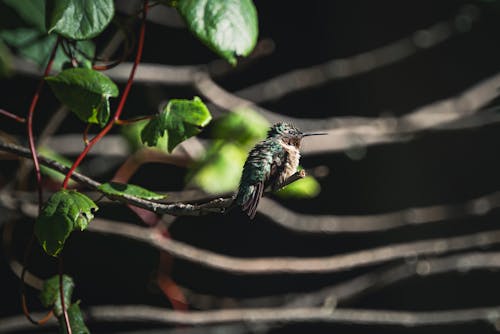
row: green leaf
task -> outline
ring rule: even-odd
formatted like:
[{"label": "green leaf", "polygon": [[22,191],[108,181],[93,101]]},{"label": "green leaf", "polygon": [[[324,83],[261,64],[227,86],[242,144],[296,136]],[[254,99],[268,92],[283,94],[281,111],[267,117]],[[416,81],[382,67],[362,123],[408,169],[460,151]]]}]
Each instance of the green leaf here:
[{"label": "green leaf", "polygon": [[56,257],[62,249],[66,240],[74,229],[84,230],[93,218],[93,212],[99,208],[89,197],[74,190],[65,190],[63,189],[52,195],[44,206],[40,215],[37,219],[34,226],[35,234],[40,244],[47,254]]},{"label": "green leaf", "polygon": [[171,99],[162,112],[148,122],[141,132],[141,138],[143,143],[149,146],[156,146],[160,138],[166,135],[168,139],[168,143],[167,150],[170,152],[181,142],[201,132],[201,127],[205,127],[210,121],[212,117],[208,109],[202,101],[197,96],[192,100]]},{"label": "green leaf", "polygon": [[320,193],[321,189],[319,182],[315,178],[311,176],[307,176],[304,178],[296,181],[290,184],[277,192],[275,193],[279,196],[283,198],[311,198],[315,197]]},{"label": "green leaf", "polygon": [[216,138],[234,142],[249,147],[255,144],[256,142],[265,138],[270,125],[266,119],[251,109],[244,109],[231,112],[226,114],[222,117],[216,120],[212,128],[212,134],[214,138]]},{"label": "green leaf", "polygon": [[[45,68],[57,39],[55,35],[49,35],[32,28],[17,28],[19,29],[6,30],[0,31],[0,37],[21,56],[36,63],[39,68]],[[91,41],[77,41],[75,47],[70,46],[73,50],[73,54],[75,58],[82,66],[91,67],[91,61],[78,51],[79,50],[85,53],[90,58],[94,58],[95,46]],[[57,71],[61,70],[64,64],[70,60],[61,48],[58,48],[53,65],[53,69]]]},{"label": "green leaf", "polygon": [[193,168],[188,176],[188,179],[205,191],[211,193],[221,193],[234,190],[238,187],[244,162],[246,158],[246,150],[235,144],[228,142],[217,141],[207,152],[204,158],[196,165]]},{"label": "green leaf", "polygon": [[[144,121],[139,121],[128,124],[123,125],[121,128],[122,135],[123,135],[129,144],[132,151],[135,151],[141,148],[148,147],[142,141],[141,137],[141,133],[144,128],[149,122],[149,120],[142,120]],[[168,142],[168,136],[164,136],[159,138],[155,146],[154,147],[162,151],[166,151]]]},{"label": "green leaf", "polygon": [[78,0],[48,0],[47,14],[49,19],[47,21],[47,29],[49,33],[55,32],[67,38],[78,40],[90,39],[98,35],[107,27],[114,15],[114,5],[113,0],[85,1]]},{"label": "green leaf", "polygon": [[[55,275],[49,279],[45,280],[42,289],[40,293],[40,299],[43,305],[48,308],[49,307],[54,306],[54,312],[59,318],[62,314],[62,307],[60,301],[60,292],[59,275]],[[67,275],[63,275],[63,289],[65,305],[71,305],[71,298],[73,291],[75,285],[73,279]]]},{"label": "green leaf", "polygon": [[34,27],[41,32],[45,32],[45,2],[38,0],[3,0],[4,4],[12,9],[24,22],[30,26]]},{"label": "green leaf", "polygon": [[178,0],[177,7],[179,12],[186,22],[189,28],[202,42],[229,62],[234,65],[236,64],[236,56],[246,56],[254,49],[258,35],[258,26],[257,13],[252,0]]},{"label": "green leaf", "polygon": [[118,89],[111,79],[101,73],[91,69],[83,68],[71,68],[63,71],[56,76],[51,76],[46,78],[54,93],[61,102],[66,105],[83,121],[89,123],[98,124],[103,128],[108,121],[110,113],[109,98],[118,96]]},{"label": "green leaf", "polygon": [[158,200],[166,198],[168,196],[165,194],[158,194],[136,185],[130,184],[125,184],[113,182],[105,183],[98,187],[99,190],[108,195],[114,196],[118,196],[123,197],[123,195],[131,195],[140,198],[150,200]]},{"label": "green leaf", "polygon": [[[89,330],[86,326],[84,322],[83,316],[78,302],[72,304],[67,308],[67,312],[71,328],[73,334],[90,334]],[[59,320],[59,332],[63,334],[67,333],[65,324],[64,317],[60,316],[58,320]]]}]

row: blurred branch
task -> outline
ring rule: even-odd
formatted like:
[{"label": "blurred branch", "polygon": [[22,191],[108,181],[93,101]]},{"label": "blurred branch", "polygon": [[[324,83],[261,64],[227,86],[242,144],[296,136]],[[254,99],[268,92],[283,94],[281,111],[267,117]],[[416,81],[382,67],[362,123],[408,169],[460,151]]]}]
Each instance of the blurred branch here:
[{"label": "blurred branch", "polygon": [[[265,116],[270,122],[285,121],[293,123],[305,131],[325,130],[329,133],[327,138],[313,137],[304,142],[302,151],[306,154],[341,151],[358,146],[364,146],[408,140],[409,136],[421,131],[453,129],[484,125],[484,122],[469,119],[473,116],[482,117],[482,115],[473,115],[499,95],[500,77],[499,73],[467,89],[458,95],[429,104],[400,117],[381,117],[377,118],[357,117],[334,117],[317,119],[297,118],[274,113],[259,106],[248,100],[243,99],[225,90],[217,84],[205,73],[198,73],[196,77],[195,86],[201,93],[216,105],[227,110],[234,110],[240,108],[252,108]],[[488,119],[492,119],[491,115],[487,113]],[[497,116],[493,121],[499,121]]]},{"label": "blurred branch", "polygon": [[[261,200],[258,211],[283,227],[299,232],[314,233],[341,233],[381,231],[409,225],[417,225],[462,217],[468,215],[483,215],[493,209],[500,207],[500,192],[495,192],[465,202],[460,204],[419,207],[381,214],[358,216],[310,215],[297,213],[285,208],[276,202],[265,198]],[[116,200],[141,207],[160,214],[185,215],[199,215],[211,213],[221,213],[232,203],[232,196],[216,198],[199,204],[181,203],[159,203],[126,195],[122,197],[109,197]],[[6,151],[29,158],[27,149],[11,144],[6,143],[0,140],[0,150]],[[154,152],[143,152],[139,156],[146,153],[146,157],[184,166],[186,159],[177,160],[180,157],[168,156],[164,158],[156,157]],[[100,183],[77,172],[75,180],[84,184],[91,189],[97,189]],[[47,158],[40,156],[41,163],[47,166],[64,173],[68,168]],[[297,173],[288,181],[293,182],[304,176]]]},{"label": "blurred branch", "polygon": [[286,307],[304,307],[324,305],[330,303],[343,304],[368,292],[385,287],[395,283],[415,276],[424,277],[455,271],[463,273],[473,270],[498,270],[500,267],[500,252],[472,252],[468,253],[452,255],[439,258],[433,258],[410,261],[400,265],[382,269],[367,273],[333,286],[321,289],[312,293],[302,294],[298,294],[285,302]]},{"label": "blurred branch", "polygon": [[495,230],[467,235],[447,238],[441,238],[391,245],[339,255],[313,258],[280,258],[242,259],[215,253],[207,250],[203,250],[171,239],[165,239],[160,232],[154,229],[143,228],[100,219],[96,219],[89,227],[90,231],[123,236],[135,240],[147,243],[158,249],[166,251],[179,258],[207,267],[240,274],[317,273],[335,272],[414,256],[443,254],[454,251],[459,251],[479,247],[485,247],[500,243],[500,230]]},{"label": "blurred branch", "polygon": [[472,252],[455,255],[437,258],[431,258],[405,262],[399,265],[392,265],[366,273],[348,280],[310,292],[300,293],[292,293],[250,298],[235,298],[201,294],[186,288],[182,289],[189,300],[189,304],[201,309],[212,309],[242,307],[256,307],[260,306],[273,307],[305,307],[343,305],[369,292],[383,288],[395,283],[415,276],[424,277],[454,271],[462,273],[474,270],[496,270],[500,268],[500,252]]},{"label": "blurred branch", "polygon": [[[269,258],[243,259],[215,253],[210,251],[197,248],[181,242],[165,238],[159,229],[153,228],[145,228],[123,223],[101,219],[94,219],[87,229],[90,231],[121,236],[146,243],[160,250],[168,252],[174,256],[203,266],[239,274],[316,273],[336,272],[405,258],[426,255],[435,255],[481,247],[486,247],[500,243],[500,230],[494,230],[466,235],[446,238],[441,238],[390,245],[338,255],[312,258]],[[2,205],[10,209],[19,210],[25,215],[32,216],[36,213],[32,204],[23,203],[3,194],[0,198]]]},{"label": "blurred branch", "polygon": [[[237,322],[266,324],[273,323],[286,324],[300,322],[338,323],[356,325],[385,325],[411,327],[435,325],[456,325],[470,322],[481,321],[494,324],[500,316],[500,306],[468,309],[444,310],[421,312],[353,309],[307,308],[287,309],[269,308],[247,309],[238,309],[214,311],[173,311],[157,307],[142,305],[111,305],[109,306],[96,306],[88,308],[84,312],[91,321],[98,322],[137,322],[158,323],[199,326],[203,325],[224,324]],[[19,316],[0,319],[0,331],[24,330],[29,324]]]},{"label": "blurred branch", "polygon": [[[295,70],[282,74],[270,79],[235,92],[239,96],[257,103],[261,103],[282,98],[284,96],[300,90],[308,89],[336,80],[358,75],[372,71],[376,69],[396,63],[409,57],[421,50],[425,50],[445,42],[456,33],[463,33],[470,30],[470,25],[479,18],[479,8],[473,4],[462,7],[455,17],[449,20],[437,23],[425,29],[416,31],[412,34],[397,41],[369,51],[345,58],[331,60],[322,64]],[[458,19],[462,20],[462,25],[457,24]]]},{"label": "blurred branch", "polygon": [[458,324],[474,321],[485,321],[490,323],[498,320],[500,313],[500,306],[492,307],[444,311],[416,312],[373,310],[349,309],[313,308],[281,309],[272,308],[223,310],[219,311],[197,311],[187,312],[171,311],[155,307],[135,305],[129,306],[103,306],[93,307],[88,310],[87,315],[92,319],[104,321],[150,321],[162,323],[195,325],[221,324],[234,322],[257,323],[268,323],[321,322],[374,325],[392,325],[409,327],[429,325]]},{"label": "blurred branch", "polygon": [[372,232],[388,230],[406,226],[412,226],[460,218],[472,215],[484,215],[492,210],[500,207],[500,192],[495,192],[457,204],[416,207],[387,213],[367,215],[349,216],[306,214],[297,213],[284,207],[275,201],[263,197],[259,204],[258,211],[279,225],[287,229],[302,233],[324,233],[328,234],[341,233]]}]

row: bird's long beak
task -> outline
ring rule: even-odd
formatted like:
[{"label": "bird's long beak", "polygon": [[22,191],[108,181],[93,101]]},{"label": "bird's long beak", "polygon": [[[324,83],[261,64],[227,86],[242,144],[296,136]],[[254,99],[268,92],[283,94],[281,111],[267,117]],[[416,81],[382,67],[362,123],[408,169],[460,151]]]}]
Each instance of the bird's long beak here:
[{"label": "bird's long beak", "polygon": [[312,136],[322,135],[326,135],[329,133],[303,133],[302,135],[303,137]]}]

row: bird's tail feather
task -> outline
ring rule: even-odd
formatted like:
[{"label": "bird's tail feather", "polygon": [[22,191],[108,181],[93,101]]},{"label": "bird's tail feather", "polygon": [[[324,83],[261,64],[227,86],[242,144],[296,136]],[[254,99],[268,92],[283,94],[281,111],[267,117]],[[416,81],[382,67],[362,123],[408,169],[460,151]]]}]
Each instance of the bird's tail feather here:
[{"label": "bird's tail feather", "polygon": [[253,191],[250,197],[246,202],[242,204],[242,211],[247,213],[251,220],[255,217],[259,201],[263,195],[264,189],[264,183],[260,182],[256,184],[255,183]]}]

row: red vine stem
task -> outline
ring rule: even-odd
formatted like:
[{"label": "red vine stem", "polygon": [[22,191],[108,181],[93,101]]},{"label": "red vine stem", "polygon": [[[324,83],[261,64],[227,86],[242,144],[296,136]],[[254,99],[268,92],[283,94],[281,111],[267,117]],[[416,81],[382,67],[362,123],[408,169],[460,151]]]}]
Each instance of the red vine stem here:
[{"label": "red vine stem", "polygon": [[[29,144],[30,151],[33,159],[35,172],[36,173],[38,194],[38,203],[39,215],[41,211],[43,198],[40,167],[37,154],[36,149],[33,131],[33,118],[35,109],[38,102],[41,91],[45,82],[44,78],[50,73],[57,50],[60,43],[60,38],[58,37],[51,54],[43,75],[39,82],[28,111],[28,116],[26,120]],[[35,324],[39,324],[40,325],[46,322],[52,315],[51,311],[46,317],[39,321],[34,320],[31,316],[26,303],[25,290],[24,275],[26,271],[27,261],[34,239],[34,234],[33,234],[25,252],[23,269],[21,276],[21,296],[23,312],[29,321]],[[7,115],[7,111],[1,114]]]},{"label": "red vine stem", "polygon": [[20,123],[25,123],[26,121],[26,119],[11,113],[5,110],[1,109],[0,110],[0,114],[8,117]]},{"label": "red vine stem", "polygon": [[121,114],[131,88],[136,70],[140,62],[142,54],[144,41],[147,10],[148,10],[147,0],[145,0],[143,9],[142,18],[137,51],[133,66],[119,104],[113,117],[108,123],[88,144],[80,154],[75,161],[66,175],[62,185],[62,189],[66,189],[71,176],[76,169],[93,146],[94,145],[111,130],[116,121],[118,121]]},{"label": "red vine stem", "polygon": [[43,198],[40,167],[36,150],[35,141],[33,131],[33,118],[35,109],[39,99],[39,97],[45,81],[45,77],[50,73],[55,56],[57,50],[60,42],[60,38],[58,37],[51,54],[43,75],[39,82],[35,93],[32,100],[29,110],[27,120],[27,130],[28,134],[29,146],[33,160],[37,181],[38,196],[38,200],[39,214],[41,211]]}]

